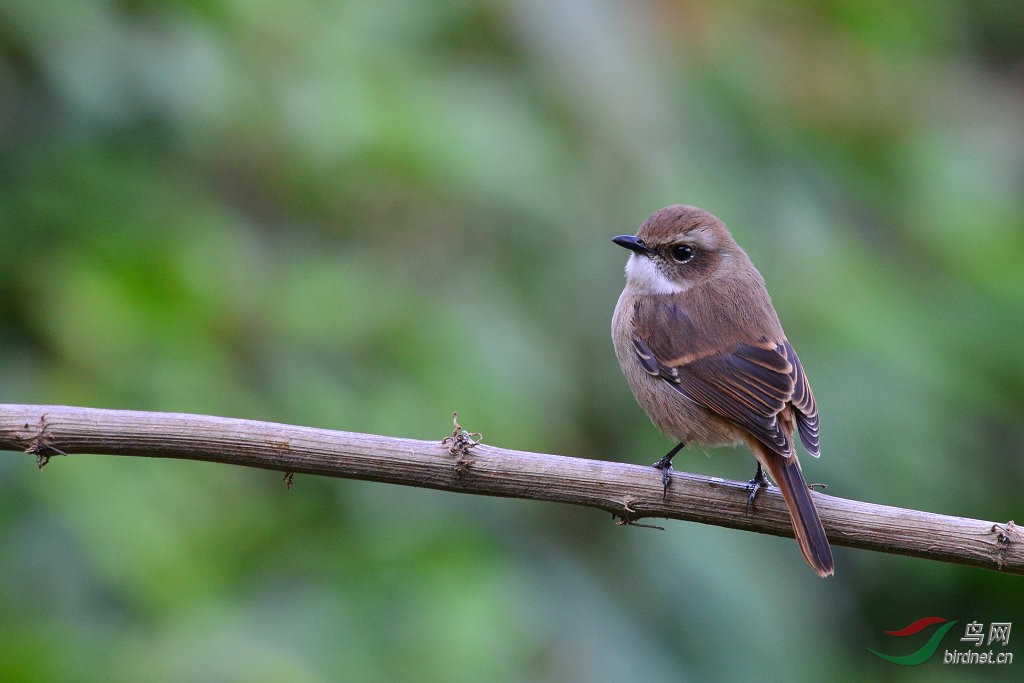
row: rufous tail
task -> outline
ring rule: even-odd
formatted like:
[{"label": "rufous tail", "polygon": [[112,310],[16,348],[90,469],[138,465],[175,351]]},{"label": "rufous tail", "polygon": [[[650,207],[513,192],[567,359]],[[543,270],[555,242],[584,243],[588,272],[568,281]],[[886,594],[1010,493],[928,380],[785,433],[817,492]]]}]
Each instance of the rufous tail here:
[{"label": "rufous tail", "polygon": [[834,574],[834,564],[830,546],[794,451],[788,458],[760,448],[759,458],[771,477],[779,487],[790,513],[797,542],[806,561],[820,576],[825,577]]}]

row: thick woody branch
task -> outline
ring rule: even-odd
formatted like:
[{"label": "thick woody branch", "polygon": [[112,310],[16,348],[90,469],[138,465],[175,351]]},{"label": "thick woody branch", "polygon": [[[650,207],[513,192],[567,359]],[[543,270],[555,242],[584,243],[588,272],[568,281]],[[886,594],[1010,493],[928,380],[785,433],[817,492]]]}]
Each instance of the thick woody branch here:
[{"label": "thick woody branch", "polygon": [[[477,443],[461,429],[443,441],[423,441],[210,416],[49,406],[0,404],[0,449],[34,454],[41,466],[53,456],[86,453],[200,460],[282,471],[374,481],[473,494],[531,499],[586,506],[605,510],[625,522],[654,517],[692,521],[792,538],[792,527],[784,504],[775,487],[763,491],[748,514],[746,484],[675,472],[666,497],[662,495],[661,472],[646,466],[509,450]],[[829,539],[833,544],[974,566],[1024,575],[1024,533],[1013,522],[997,523],[847,500],[814,492],[813,496]]]}]

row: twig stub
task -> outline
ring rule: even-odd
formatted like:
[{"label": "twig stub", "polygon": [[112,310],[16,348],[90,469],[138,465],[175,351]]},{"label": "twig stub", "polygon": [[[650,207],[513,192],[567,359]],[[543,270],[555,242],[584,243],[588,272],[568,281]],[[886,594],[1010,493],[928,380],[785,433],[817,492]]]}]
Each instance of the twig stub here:
[{"label": "twig stub", "polygon": [[[46,466],[53,455],[59,455],[66,456],[68,454],[49,443],[50,437],[45,433],[48,425],[47,419],[47,414],[43,413],[39,419],[39,428],[38,432],[31,440],[25,452],[36,456],[36,462],[38,469],[42,470]],[[30,425],[26,423],[24,428],[29,429]]]},{"label": "twig stub", "polygon": [[458,414],[456,410],[452,415],[453,430],[450,436],[444,438],[441,442],[442,446],[447,446],[451,455],[468,455],[468,451],[475,446],[482,442],[482,434],[479,432],[469,432],[460,425],[458,421]]}]

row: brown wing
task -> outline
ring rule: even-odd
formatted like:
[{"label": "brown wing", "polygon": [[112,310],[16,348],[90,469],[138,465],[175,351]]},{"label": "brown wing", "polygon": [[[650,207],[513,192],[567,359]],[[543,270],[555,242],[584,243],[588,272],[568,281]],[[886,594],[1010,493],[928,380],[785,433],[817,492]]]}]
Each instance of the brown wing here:
[{"label": "brown wing", "polygon": [[694,324],[690,316],[676,303],[661,302],[650,304],[646,311],[635,310],[634,345],[638,360],[647,372],[664,380],[689,399],[745,429],[772,451],[786,457],[792,450],[790,440],[779,423],[778,414],[792,402],[801,439],[812,454],[818,455],[818,419],[814,400],[799,360],[788,341],[774,342],[765,338],[718,343]]},{"label": "brown wing", "polygon": [[820,433],[818,412],[815,400],[801,363],[793,347],[787,340],[783,340],[783,352],[793,367],[791,375],[794,382],[794,390],[790,401],[795,410],[795,416],[798,430],[801,440],[810,455],[820,457],[820,446],[819,439]]}]

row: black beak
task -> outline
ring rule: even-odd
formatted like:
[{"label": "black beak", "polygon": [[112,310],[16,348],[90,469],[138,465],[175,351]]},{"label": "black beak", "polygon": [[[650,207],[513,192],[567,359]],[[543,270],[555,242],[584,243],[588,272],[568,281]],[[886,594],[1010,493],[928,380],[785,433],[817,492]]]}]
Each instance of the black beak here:
[{"label": "black beak", "polygon": [[644,242],[633,235],[622,235],[614,237],[612,241],[616,244],[638,254],[647,255],[653,251]]}]

